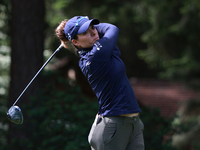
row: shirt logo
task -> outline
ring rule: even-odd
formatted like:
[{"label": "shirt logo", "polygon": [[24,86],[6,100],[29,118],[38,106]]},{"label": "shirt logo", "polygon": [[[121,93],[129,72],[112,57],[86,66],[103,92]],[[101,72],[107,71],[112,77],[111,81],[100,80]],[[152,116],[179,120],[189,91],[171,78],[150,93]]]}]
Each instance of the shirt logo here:
[{"label": "shirt logo", "polygon": [[91,63],[92,62],[88,62],[87,61],[86,66],[89,66]]},{"label": "shirt logo", "polygon": [[103,46],[98,42],[97,42],[94,44],[97,48],[97,50],[101,50],[99,49]]}]

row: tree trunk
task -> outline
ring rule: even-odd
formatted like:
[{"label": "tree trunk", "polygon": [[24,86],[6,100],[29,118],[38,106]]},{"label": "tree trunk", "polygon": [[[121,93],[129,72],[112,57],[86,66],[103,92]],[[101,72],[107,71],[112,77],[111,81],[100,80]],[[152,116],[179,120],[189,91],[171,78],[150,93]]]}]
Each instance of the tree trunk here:
[{"label": "tree trunk", "polygon": [[[28,84],[33,77],[43,64],[44,35],[44,16],[45,11],[44,0],[21,0],[19,1],[15,0],[11,0],[12,9],[11,36],[11,60],[10,77],[11,77],[9,93],[8,108],[10,108],[21,93]],[[28,120],[28,115],[22,110],[24,117],[24,122],[21,126],[24,130],[17,131],[15,126],[20,126],[12,123],[9,124],[8,144],[12,143],[11,139],[15,139],[22,140],[26,138],[31,135],[26,135],[26,128],[28,128],[27,124]],[[25,104],[30,103],[29,97],[34,94],[34,93],[41,85],[41,79],[40,74],[33,82],[20,99],[16,105],[20,106]]]}]

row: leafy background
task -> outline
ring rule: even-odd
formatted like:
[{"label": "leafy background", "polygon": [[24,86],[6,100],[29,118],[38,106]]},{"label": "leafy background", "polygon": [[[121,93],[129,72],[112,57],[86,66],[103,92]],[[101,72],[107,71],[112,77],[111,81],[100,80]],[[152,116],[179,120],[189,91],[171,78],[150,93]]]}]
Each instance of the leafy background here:
[{"label": "leafy background", "polygon": [[[89,16],[91,18],[97,18],[102,22],[108,22],[117,25],[120,30],[118,45],[122,54],[122,58],[125,63],[128,77],[147,78],[166,79],[172,81],[181,81],[185,83],[196,91],[200,90],[200,84],[199,80],[200,74],[200,46],[199,42],[200,38],[200,2],[197,0],[169,0],[158,1],[152,0],[144,0],[136,1],[126,0],[122,1],[112,0],[93,1],[89,0],[49,0],[45,2],[45,22],[44,59],[48,58],[49,54],[58,47],[59,42],[55,37],[54,30],[61,20],[77,15]],[[8,105],[11,56],[10,58],[11,46],[11,33],[12,11],[13,7],[11,1],[7,0],[1,0],[0,5],[0,95],[0,149],[4,150],[19,149],[44,149],[52,150],[60,148],[68,150],[85,149],[89,149],[87,138],[88,133],[98,108],[96,100],[93,96],[89,97],[84,93],[88,86],[81,77],[77,76],[77,80],[72,85],[70,79],[66,79],[64,68],[57,70],[46,69],[42,74],[43,86],[37,90],[35,95],[30,96],[26,103],[20,105],[24,114],[29,117],[25,121],[25,125],[9,125],[5,113],[10,105]],[[200,146],[198,143],[199,139],[199,104],[198,100],[189,100],[189,102],[184,104],[185,111],[179,111],[174,118],[167,119],[160,115],[159,109],[151,109],[147,107],[141,107],[142,110],[141,117],[145,125],[145,131],[144,131],[146,150],[171,150],[175,149],[188,150],[198,150]],[[79,75],[77,63],[78,58],[66,50],[62,50],[51,63],[55,63],[59,60],[66,57],[70,58],[70,63],[67,69],[74,68]],[[15,133],[23,133],[25,136],[18,134],[14,137],[9,132],[16,134]],[[22,0],[21,3],[26,3]]]}]

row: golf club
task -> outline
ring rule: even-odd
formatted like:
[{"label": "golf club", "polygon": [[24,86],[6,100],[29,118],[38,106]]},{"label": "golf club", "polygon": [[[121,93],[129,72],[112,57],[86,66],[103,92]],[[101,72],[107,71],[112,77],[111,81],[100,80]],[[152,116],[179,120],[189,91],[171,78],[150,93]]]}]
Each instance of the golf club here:
[{"label": "golf club", "polygon": [[42,70],[55,55],[62,47],[62,44],[60,44],[60,45],[49,58],[43,65],[35,75],[25,88],[14,103],[10,108],[7,113],[7,116],[10,121],[17,124],[22,124],[23,122],[23,115],[21,109],[20,110],[19,106],[15,106],[15,105],[19,100],[24,93],[30,85]]}]

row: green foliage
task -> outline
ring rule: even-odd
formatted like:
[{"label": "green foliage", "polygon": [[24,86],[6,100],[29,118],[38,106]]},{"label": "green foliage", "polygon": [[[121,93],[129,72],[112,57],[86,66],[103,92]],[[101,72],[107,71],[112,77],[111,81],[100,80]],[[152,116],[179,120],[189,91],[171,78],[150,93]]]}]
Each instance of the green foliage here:
[{"label": "green foliage", "polygon": [[165,137],[170,131],[171,121],[172,120],[168,120],[164,117],[160,115],[160,110],[157,108],[151,109],[148,107],[143,107],[141,108],[142,112],[140,115],[140,117],[144,124],[144,136],[145,146],[145,150],[176,150],[170,145],[172,144],[168,141],[166,140],[164,143]]},{"label": "green foliage", "polygon": [[10,139],[12,144],[6,148],[9,149],[18,149],[41,150],[53,150],[57,149],[70,150],[79,150],[77,149],[85,150],[89,150],[89,145],[87,141],[87,136],[98,108],[96,100],[90,100],[82,96],[80,89],[76,86],[70,86],[67,81],[59,77],[55,77],[51,78],[49,75],[44,78],[47,82],[42,90],[37,91],[37,96],[33,96],[29,99],[30,103],[27,105],[22,105],[21,108],[24,115],[24,125],[15,125],[18,131],[26,130],[27,138],[22,140]]},{"label": "green foliage", "polygon": [[[86,15],[92,18],[97,18],[102,22],[107,22],[115,24],[120,28],[120,33],[118,45],[122,53],[122,58],[126,64],[128,76],[143,77],[156,77],[174,79],[188,79],[195,78],[199,79],[200,75],[200,47],[199,43],[200,13],[200,2],[197,0],[170,1],[166,0],[161,1],[149,0],[134,1],[128,0],[123,1],[113,0],[94,1],[88,0],[78,1],[80,0],[62,0],[56,1],[50,0],[45,2],[47,10],[46,17],[46,47],[56,49],[58,45],[58,40],[53,36],[55,28],[61,20],[77,15]],[[29,126],[18,125],[14,125],[18,131],[26,130],[29,138],[23,140],[11,139],[13,144],[7,146],[7,149],[55,149],[59,148],[64,149],[89,149],[87,141],[87,135],[97,109],[97,102],[88,100],[87,98],[83,97],[78,87],[71,86],[65,81],[59,77],[53,79],[49,76],[45,78],[49,82],[41,91],[39,90],[37,96],[31,98],[29,105],[21,106],[23,112],[25,116],[25,122]],[[145,125],[145,133],[144,131],[146,149],[172,150],[170,143],[162,144],[163,135],[168,133],[168,127],[171,122],[166,120],[160,115],[158,110],[151,110],[147,108],[142,108],[141,118]],[[0,6],[0,44],[8,45],[9,41],[9,36],[8,27],[10,16],[9,1],[3,0]],[[0,149],[4,149],[7,142],[6,136],[8,128],[6,122],[5,112],[7,103],[5,92],[0,94]],[[5,91],[7,85],[8,77],[4,76],[9,72],[4,60],[0,65],[1,69],[0,78],[0,91]],[[181,132],[188,132],[190,123],[183,126],[177,125],[177,129],[181,129]],[[7,55],[1,45],[0,60],[6,57],[8,61]],[[199,146],[197,142],[193,142],[194,147]]]},{"label": "green foliage", "polygon": [[7,137],[6,137],[8,129],[8,124],[6,123],[7,119],[6,113],[7,109],[7,107],[5,107],[5,95],[0,95],[0,149],[3,150],[3,147],[6,146],[7,142]]},{"label": "green foliage", "polygon": [[[120,30],[118,45],[122,53],[122,58],[127,68],[127,76],[144,77],[154,77],[172,79],[180,79],[184,80],[199,79],[200,75],[200,69],[196,69],[200,67],[200,53],[199,51],[200,47],[199,43],[200,25],[200,17],[199,13],[200,9],[200,2],[196,0],[170,1],[166,0],[160,1],[151,0],[133,1],[128,0],[124,1],[110,0],[104,0],[99,2],[88,0],[81,1],[75,0],[66,1],[63,0],[59,1],[48,1],[47,10],[48,14],[47,21],[49,25],[49,32],[52,36],[55,28],[61,20],[77,15],[86,15],[92,18],[97,18],[102,22],[108,22],[117,25]],[[49,37],[48,44],[56,47],[58,42]]]},{"label": "green foliage", "polygon": [[9,73],[10,61],[10,50],[8,46],[3,45],[1,46],[0,47],[0,71],[1,69],[0,76],[0,95],[5,93],[6,89],[8,86]]},{"label": "green foliage", "polygon": [[[10,137],[11,144],[6,146],[6,141],[0,147],[5,150],[14,149],[45,150],[53,150],[57,149],[70,150],[84,150],[89,149],[89,145],[87,139],[88,134],[94,118],[95,114],[97,113],[98,107],[96,100],[91,100],[82,96],[81,92],[79,87],[69,85],[68,81],[58,76],[58,74],[48,72],[44,77],[45,84],[42,89],[37,91],[37,96],[33,96],[27,101],[30,101],[28,105],[24,105],[20,106],[22,110],[24,117],[24,123],[21,125],[12,124],[17,132],[20,133],[20,131],[26,130],[26,134],[27,138],[21,138],[20,135],[18,139]],[[159,109],[151,109],[147,107],[144,107],[140,116],[145,126],[144,134],[145,144],[146,150],[152,150],[169,149],[174,150],[168,143],[163,144],[163,136],[168,133],[168,128],[171,122],[160,115]],[[6,129],[3,134],[6,135]],[[3,115],[5,119],[5,113],[1,115]]]},{"label": "green foliage", "polygon": [[[150,71],[144,61],[138,58],[137,54],[137,50],[146,48],[146,44],[141,41],[140,37],[143,32],[148,29],[148,24],[142,23],[138,21],[136,9],[138,9],[138,2],[129,0],[124,1],[112,0],[105,0],[99,1],[85,0],[81,1],[77,0],[72,0],[68,1],[62,0],[60,1],[53,1],[53,4],[51,1],[47,1],[48,5],[47,10],[47,16],[46,20],[49,26],[47,34],[51,36],[47,36],[48,39],[46,44],[47,46],[56,48],[58,44],[58,40],[54,37],[52,37],[55,29],[60,22],[65,19],[69,19],[74,16],[79,15],[88,16],[91,18],[98,18],[102,23],[105,22],[111,23],[116,25],[119,27],[120,31],[119,39],[117,44],[120,49],[122,54],[122,58],[125,64],[128,77],[132,77],[133,76],[138,77],[142,77],[146,76],[150,77],[155,76],[155,71]],[[134,72],[133,70],[134,67]]]},{"label": "green foliage", "polygon": [[8,130],[8,124],[6,123],[7,119],[6,115],[7,107],[6,108],[7,102],[8,88],[9,78],[8,74],[10,61],[8,54],[9,56],[9,48],[6,46],[0,46],[0,71],[1,69],[0,76],[0,148],[1,150],[1,146],[5,146],[6,142],[7,142],[6,135],[6,134]]},{"label": "green foliage", "polygon": [[7,141],[6,135],[8,130],[8,124],[6,123],[7,119],[6,114],[7,109],[6,104],[7,106],[7,100],[6,98],[8,94],[9,73],[10,59],[9,55],[10,53],[10,47],[8,46],[10,42],[9,35],[9,30],[8,32],[9,27],[8,22],[9,24],[9,2],[5,0],[4,0],[0,2],[0,149],[4,149],[1,147],[6,145]]},{"label": "green foliage", "polygon": [[159,1],[150,0],[148,1],[141,1],[139,5],[142,10],[136,10],[139,12],[137,16],[139,22],[146,23],[149,27],[149,29],[145,31],[141,38],[148,45],[147,49],[140,50],[138,53],[138,56],[146,61],[150,67],[156,69],[160,70],[160,74],[158,74],[158,77],[163,78],[188,80],[192,78],[199,79],[200,75],[200,70],[198,69],[200,66],[200,53],[199,51],[200,47],[199,43],[200,25],[200,17],[199,13],[200,9],[200,2],[196,0],[188,1],[190,0],[176,1],[167,1],[169,0]]},{"label": "green foliage", "polygon": [[9,33],[10,25],[9,27],[10,19],[10,1],[8,0],[2,0],[0,3],[0,45],[8,45],[10,42],[10,33],[9,35],[10,31]]},{"label": "green foliage", "polygon": [[[0,71],[0,107],[1,105],[1,104],[5,106],[6,104],[6,99],[5,99],[7,95],[8,84],[9,80],[9,75],[10,57],[10,47],[8,46],[10,41],[9,36],[9,31],[8,33],[9,25],[8,26],[9,18],[9,2],[7,1],[1,1],[0,4]],[[5,109],[0,109],[0,111],[3,110]]]},{"label": "green foliage", "polygon": [[174,133],[172,137],[172,145],[178,149],[179,150],[187,150],[189,149],[194,150],[198,150],[200,149],[200,145],[199,141],[200,137],[200,112],[200,102],[199,100],[191,99],[187,101],[182,105],[182,109],[180,109],[176,118],[175,117],[172,123],[172,130]]}]

